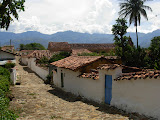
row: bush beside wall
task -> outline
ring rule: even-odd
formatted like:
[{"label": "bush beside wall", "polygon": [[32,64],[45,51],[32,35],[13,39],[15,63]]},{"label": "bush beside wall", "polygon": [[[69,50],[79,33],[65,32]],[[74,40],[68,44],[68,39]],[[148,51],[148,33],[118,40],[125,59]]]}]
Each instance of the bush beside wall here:
[{"label": "bush beside wall", "polygon": [[16,120],[17,116],[18,117],[15,113],[14,115],[14,112],[8,109],[9,105],[9,98],[7,98],[7,96],[9,93],[9,89],[11,81],[10,80],[10,73],[6,68],[0,67],[0,120]]}]

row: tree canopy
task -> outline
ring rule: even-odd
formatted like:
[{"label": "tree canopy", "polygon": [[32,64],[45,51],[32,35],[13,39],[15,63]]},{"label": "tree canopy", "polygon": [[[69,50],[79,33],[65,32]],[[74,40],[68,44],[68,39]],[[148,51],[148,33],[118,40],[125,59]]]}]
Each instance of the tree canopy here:
[{"label": "tree canopy", "polygon": [[149,52],[150,64],[150,68],[159,69],[160,69],[160,36],[156,36],[158,37],[154,37],[151,41],[151,44],[149,48]]},{"label": "tree canopy", "polygon": [[120,3],[120,9],[119,13],[120,17],[124,17],[124,18],[128,17],[129,19],[129,23],[131,23],[129,24],[134,23],[134,25],[136,28],[137,44],[137,49],[138,47],[138,35],[137,30],[138,22],[140,26],[141,19],[141,15],[148,20],[147,13],[146,14],[146,9],[152,11],[152,9],[148,6],[144,5],[144,3],[148,0],[124,0],[124,2]]},{"label": "tree canopy", "polygon": [[127,30],[128,26],[126,25],[127,23],[125,19],[119,19],[119,17],[116,21],[116,23],[117,24],[113,25],[112,30],[112,32],[114,36],[115,44],[120,47],[122,48],[121,56],[122,60],[123,62],[125,58],[124,52],[125,52],[126,37],[123,36],[127,33]]},{"label": "tree canopy", "polygon": [[27,45],[21,44],[20,45],[20,50],[45,50],[45,47],[39,43],[31,43],[29,44],[25,44]]},{"label": "tree canopy", "polygon": [[7,30],[11,22],[11,20],[12,22],[14,18],[18,20],[19,17],[18,14],[19,11],[24,11],[24,4],[25,0],[0,0],[0,28],[5,28]]}]

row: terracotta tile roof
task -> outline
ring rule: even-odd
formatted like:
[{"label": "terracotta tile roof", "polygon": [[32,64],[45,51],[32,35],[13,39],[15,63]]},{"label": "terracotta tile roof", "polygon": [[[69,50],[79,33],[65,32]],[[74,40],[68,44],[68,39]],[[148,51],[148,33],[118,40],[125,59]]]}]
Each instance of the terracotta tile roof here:
[{"label": "terracotta tile roof", "polygon": [[90,43],[86,44],[88,43],[84,44],[72,43],[74,44],[70,44],[70,45],[72,49],[83,49],[81,48],[86,49],[87,49],[91,51],[100,50],[101,51],[105,50],[104,51],[108,49],[112,49],[115,48],[115,45],[111,43],[107,43],[106,45],[106,43],[100,44],[88,44]]},{"label": "terracotta tile roof", "polygon": [[153,78],[157,79],[159,77],[160,79],[160,70],[151,70],[147,69],[149,70],[144,70],[137,72],[125,73],[121,74],[123,75],[115,79],[116,81],[119,80],[128,80],[135,79],[133,80],[140,79]]},{"label": "terracotta tile roof", "polygon": [[31,52],[36,51],[34,50],[21,50],[20,53]]},{"label": "terracotta tile roof", "polygon": [[101,69],[106,70],[113,70],[117,68],[118,67],[122,67],[122,65],[114,64],[104,64],[100,65],[97,69],[103,70]]},{"label": "terracotta tile roof", "polygon": [[47,57],[48,58],[52,57],[52,55],[50,51],[48,50],[34,50],[34,51],[26,56],[26,57],[31,58],[41,59],[43,57]]},{"label": "terracotta tile roof", "polygon": [[9,51],[13,52],[14,48],[15,47],[11,45],[11,47],[9,44],[8,46],[4,46],[0,48],[4,51]]},{"label": "terracotta tile roof", "polygon": [[3,50],[0,50],[0,51],[11,54],[16,55],[18,54],[11,52]]},{"label": "terracotta tile roof", "polygon": [[49,42],[48,46],[48,50],[50,50],[52,52],[62,51],[66,51],[70,52],[71,50],[71,48],[68,42]]},{"label": "terracotta tile roof", "polygon": [[33,50],[22,50],[18,53],[23,57],[24,57],[33,52],[35,51]]},{"label": "terracotta tile roof", "polygon": [[106,59],[121,59],[117,56],[105,56]]},{"label": "terracotta tile roof", "polygon": [[97,60],[103,57],[99,56],[71,56],[66,58],[65,58],[61,60],[51,63],[53,65],[61,68],[65,68],[68,69],[73,70],[73,71],[78,69],[84,66]]},{"label": "terracotta tile roof", "polygon": [[92,52],[86,49],[72,49],[72,55],[76,55],[84,53],[92,53]]},{"label": "terracotta tile roof", "polygon": [[90,78],[95,80],[99,79],[99,74],[96,72],[93,72],[89,73],[84,73],[78,76],[79,77],[86,78]]}]

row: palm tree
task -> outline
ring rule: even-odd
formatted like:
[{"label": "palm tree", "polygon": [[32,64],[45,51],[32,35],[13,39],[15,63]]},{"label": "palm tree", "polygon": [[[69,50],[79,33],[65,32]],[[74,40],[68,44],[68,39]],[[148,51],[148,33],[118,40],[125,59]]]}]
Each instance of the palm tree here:
[{"label": "palm tree", "polygon": [[134,23],[134,25],[136,28],[137,44],[137,49],[138,47],[138,38],[137,27],[138,23],[137,25],[138,22],[140,26],[141,16],[141,15],[145,17],[144,18],[148,20],[147,13],[146,14],[146,9],[152,11],[152,9],[148,6],[144,5],[144,3],[148,0],[124,0],[124,2],[122,3],[120,3],[120,9],[119,13],[120,17],[124,17],[124,18],[128,17],[129,19],[129,23],[131,23],[129,24]]}]

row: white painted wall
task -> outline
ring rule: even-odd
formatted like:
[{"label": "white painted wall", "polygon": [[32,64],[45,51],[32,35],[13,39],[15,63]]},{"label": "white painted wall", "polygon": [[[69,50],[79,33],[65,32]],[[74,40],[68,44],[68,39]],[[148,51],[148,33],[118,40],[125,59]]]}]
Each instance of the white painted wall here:
[{"label": "white painted wall", "polygon": [[117,81],[113,81],[112,101],[111,104],[120,108],[126,110],[130,112],[136,112],[150,116],[152,116],[160,119],[160,97],[159,93],[160,89],[160,79],[149,79],[150,78],[146,79],[129,80]]},{"label": "white painted wall", "polygon": [[12,68],[12,72],[10,73],[10,77],[13,84],[14,86],[16,83],[17,78],[16,73],[16,69],[14,68]]},{"label": "white painted wall", "polygon": [[47,75],[49,74],[49,70],[46,70],[41,68],[37,66],[36,65],[36,61],[35,63],[36,58],[29,58],[28,61],[28,67],[35,72],[44,80],[46,80]]},{"label": "white painted wall", "polygon": [[0,65],[5,65],[7,63],[16,63],[16,60],[2,60],[4,61],[0,61]]},{"label": "white painted wall", "polygon": [[[62,71],[64,78],[64,88],[62,88],[65,91],[70,92],[74,94],[83,96],[88,99],[91,100],[98,102],[104,102],[105,100],[105,75],[104,73],[100,74],[100,79],[98,80],[94,80],[90,78],[80,78],[76,76],[80,75],[80,72],[75,72],[67,69],[61,68],[57,68],[57,72],[54,71],[53,74],[53,81],[55,85],[61,88],[61,70]],[[112,72],[114,72],[113,70]]]},{"label": "white painted wall", "polygon": [[83,96],[88,99],[98,102],[104,102],[105,100],[105,75],[112,75],[112,82],[113,80],[112,89],[112,96],[111,105],[115,106],[121,109],[125,110],[129,112],[135,112],[160,119],[160,97],[159,93],[160,89],[160,78],[156,79],[152,78],[153,79],[146,79],[128,80],[114,81],[115,77],[116,78],[123,73],[122,72],[121,68],[117,68],[114,70],[107,70],[109,71],[104,70],[100,70],[99,73],[100,77],[99,80],[95,80],[87,78],[82,78],[76,77],[81,74],[79,72],[75,72],[67,69],[61,68],[57,68],[57,72],[53,71],[53,80],[55,85],[61,88],[61,70],[63,74],[64,72],[64,88],[62,88],[64,91],[73,93],[74,94]]},{"label": "white painted wall", "polygon": [[9,59],[15,59],[15,55],[1,51],[0,52],[0,59],[8,60]]},{"label": "white painted wall", "polygon": [[28,58],[24,57],[21,57],[21,61],[24,65],[28,65]]}]

